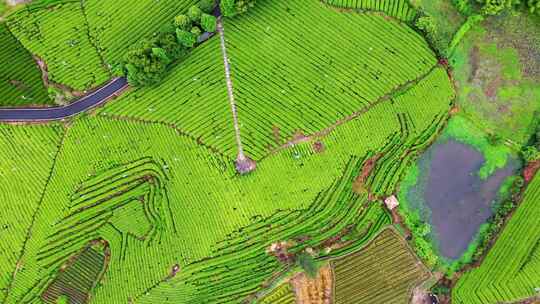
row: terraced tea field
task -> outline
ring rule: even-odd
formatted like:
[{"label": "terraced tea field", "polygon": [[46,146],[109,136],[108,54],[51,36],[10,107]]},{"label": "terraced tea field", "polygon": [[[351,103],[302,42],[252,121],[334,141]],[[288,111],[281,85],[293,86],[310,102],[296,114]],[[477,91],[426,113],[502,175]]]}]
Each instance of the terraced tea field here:
[{"label": "terraced tea field", "polygon": [[[243,15],[224,21],[224,45],[230,61],[241,135],[247,155],[258,161],[256,170],[247,175],[238,175],[234,161],[238,150],[227,89],[220,39],[216,36],[195,49],[183,63],[175,67],[160,86],[132,89],[92,114],[80,115],[59,125],[47,124],[40,126],[2,125],[2,138],[12,148],[0,151],[7,162],[0,172],[9,178],[0,180],[0,193],[11,194],[0,202],[11,206],[1,209],[15,241],[0,246],[8,260],[0,260],[2,273],[0,301],[10,303],[52,302],[70,297],[97,303],[242,303],[272,283],[272,279],[292,269],[294,258],[309,248],[317,251],[317,261],[342,257],[363,248],[391,223],[391,217],[378,199],[394,193],[408,165],[430,144],[444,126],[454,98],[452,83],[423,38],[402,21],[370,13],[340,12],[315,0],[262,1]],[[95,46],[83,49],[93,55],[77,52],[73,62],[84,61],[88,68],[74,66],[56,73],[82,88],[99,83],[109,73],[103,64],[116,60],[116,54],[142,31],[151,31],[160,22],[130,24],[125,39],[112,46],[113,34],[123,28],[112,14],[128,14],[125,8],[111,2],[82,1],[57,4],[54,9],[21,10],[9,20],[29,49],[43,47],[44,52],[53,52],[46,35],[30,35],[34,17],[44,18],[42,24],[64,33],[69,26],[51,26],[67,12],[85,15],[77,33],[89,25],[90,32],[79,42]],[[132,8],[135,16],[159,15],[168,20],[188,3],[162,1],[152,9]],[[400,297],[422,273],[407,262],[398,290]],[[411,261],[412,255],[390,236],[381,245],[400,250],[386,260],[399,258]],[[285,260],[267,249],[277,242],[289,243]],[[275,292],[275,297],[291,302],[289,289]],[[375,156],[379,156],[364,177],[361,173]],[[60,47],[56,58],[71,58]],[[14,191],[24,185],[31,185],[31,191]],[[338,273],[338,284],[344,284],[342,268]],[[80,79],[68,74],[80,69]],[[47,34],[44,27],[33,32]]]},{"label": "terraced tea field", "polygon": [[[313,134],[362,109],[366,109],[385,98],[399,87],[422,78],[436,65],[436,58],[421,36],[404,24],[387,21],[384,17],[367,14],[341,13],[334,11],[315,1],[269,1],[258,4],[249,14],[226,21],[224,25],[227,50],[231,66],[235,98],[237,105],[244,150],[252,159],[259,160],[297,134]],[[236,155],[232,134],[232,126],[228,126],[222,117],[228,111],[223,78],[223,68],[207,67],[218,60],[219,48],[217,41],[210,41],[194,53],[205,52],[196,61],[189,59],[173,72],[170,80],[160,87],[151,89],[141,89],[104,109],[104,113],[171,123],[229,155]],[[189,99],[171,95],[177,93],[177,83],[185,84],[191,93]],[[190,114],[194,106],[215,107],[215,113],[202,110],[186,119],[177,119]],[[331,24],[341,24],[340,31],[335,31]],[[201,71],[196,77],[187,77],[195,70]],[[135,102],[142,106],[136,108],[131,106]],[[172,102],[175,109],[169,109]],[[328,37],[321,41],[320,36]]]},{"label": "terraced tea field", "polygon": [[377,1],[367,0],[322,0],[326,3],[337,8],[354,9],[369,11],[380,12],[386,15],[397,18],[397,19],[409,22],[413,21],[417,14],[416,10],[411,5],[409,1],[405,0],[381,0]]},{"label": "terraced tea field", "polygon": [[150,0],[130,1],[129,4],[113,0],[91,0],[77,1],[61,0],[49,5],[36,5],[20,10],[9,16],[7,24],[18,40],[31,52],[43,59],[47,65],[51,81],[67,86],[76,90],[85,90],[105,83],[111,76],[111,70],[120,60],[129,46],[141,38],[150,35],[166,24],[170,24],[176,15],[187,10],[193,4],[198,3],[198,0],[186,0],[178,1],[174,0],[158,1]]},{"label": "terraced tea field", "polygon": [[334,268],[335,278],[335,303],[339,304],[356,303],[408,303],[412,293],[412,289],[420,284],[430,276],[429,271],[417,259],[402,237],[394,229],[385,229],[368,246],[357,253],[340,259],[332,263]]},{"label": "terraced tea field", "polygon": [[29,104],[46,104],[50,102],[47,92],[42,81],[40,70],[28,51],[23,48],[22,46],[9,31],[4,23],[0,23],[0,45],[2,46],[0,50],[0,62],[4,63],[0,68],[0,107],[5,106],[15,106]]},{"label": "terraced tea field", "polygon": [[540,284],[540,275],[538,271],[540,264],[540,206],[538,202],[540,198],[540,176],[537,175],[528,186],[521,204],[480,266],[464,274],[453,291],[453,301],[458,304],[465,303],[480,303],[513,302],[537,295]]},{"label": "terraced tea field", "polygon": [[0,125],[0,153],[2,161],[0,168],[2,206],[0,213],[2,228],[0,234],[2,241],[0,245],[0,292],[0,300],[3,299],[4,293],[10,284],[11,275],[20,255],[20,251],[26,242],[28,229],[33,224],[34,220],[31,215],[35,213],[42,199],[43,191],[51,176],[51,170],[55,162],[64,131],[61,127],[56,125],[48,126],[24,126],[14,127],[6,125]]}]

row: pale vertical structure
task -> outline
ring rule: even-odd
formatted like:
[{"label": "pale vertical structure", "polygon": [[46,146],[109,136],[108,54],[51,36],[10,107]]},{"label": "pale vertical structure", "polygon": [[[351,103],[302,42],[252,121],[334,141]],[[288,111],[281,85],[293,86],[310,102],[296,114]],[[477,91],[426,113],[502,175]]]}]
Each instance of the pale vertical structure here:
[{"label": "pale vertical structure", "polygon": [[223,59],[227,87],[227,91],[232,113],[235,133],[235,137],[238,151],[236,162],[236,167],[237,171],[241,174],[245,174],[255,170],[256,166],[256,162],[251,159],[244,154],[241,138],[240,127],[238,121],[238,116],[236,104],[234,98],[233,84],[232,84],[229,60],[227,54],[226,46],[225,42],[223,25],[221,16],[219,17],[217,23],[217,30],[219,34],[220,38],[220,42]]}]

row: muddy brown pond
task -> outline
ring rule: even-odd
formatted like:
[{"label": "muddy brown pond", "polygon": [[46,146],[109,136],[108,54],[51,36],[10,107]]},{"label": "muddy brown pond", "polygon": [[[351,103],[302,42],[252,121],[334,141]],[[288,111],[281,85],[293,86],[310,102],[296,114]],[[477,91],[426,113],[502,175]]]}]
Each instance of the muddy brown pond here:
[{"label": "muddy brown pond", "polygon": [[423,219],[431,223],[433,237],[436,241],[436,245],[441,255],[449,259],[457,259],[462,255],[479,230],[480,225],[484,223],[492,214],[492,208],[501,186],[506,178],[514,173],[517,168],[517,161],[509,161],[505,168],[497,170],[488,178],[483,180],[479,177],[478,172],[485,162],[483,155],[472,147],[454,140],[445,140],[434,145],[424,153],[419,161],[420,172],[417,185],[410,189],[407,195],[412,207],[419,210]]}]

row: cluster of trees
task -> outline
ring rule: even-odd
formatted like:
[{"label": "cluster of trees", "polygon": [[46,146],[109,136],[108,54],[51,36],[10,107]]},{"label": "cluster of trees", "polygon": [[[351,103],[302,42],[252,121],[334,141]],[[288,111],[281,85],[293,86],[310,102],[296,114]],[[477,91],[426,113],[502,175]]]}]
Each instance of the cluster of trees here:
[{"label": "cluster of trees", "polygon": [[247,12],[249,9],[255,5],[256,0],[221,0],[220,5],[220,7],[222,15],[226,17],[230,17]]},{"label": "cluster of trees", "polygon": [[540,14],[540,0],[452,0],[460,12],[469,15],[473,13],[478,10],[485,15],[497,15],[507,10],[524,8],[528,9],[531,13]]},{"label": "cluster of trees", "polygon": [[531,162],[540,159],[540,115],[536,113],[535,117],[536,123],[536,128],[529,141],[526,146],[522,148],[521,155],[525,163]]},{"label": "cluster of trees", "polygon": [[162,28],[161,30],[150,37],[143,38],[130,48],[124,56],[123,61],[120,67],[122,74],[126,75],[130,84],[134,86],[146,86],[158,84],[163,79],[172,63],[184,57],[197,43],[198,39],[203,32],[215,32],[217,19],[209,14],[215,6],[214,0],[202,0],[199,4],[191,7],[186,14],[179,15],[175,17],[174,22]]},{"label": "cluster of trees", "polygon": [[[414,25],[419,30],[424,33],[425,37],[430,43],[438,52],[442,53],[445,48],[444,43],[441,39],[437,25],[435,20],[432,16],[426,15],[422,15],[417,18]],[[439,54],[444,55],[445,54]]]}]

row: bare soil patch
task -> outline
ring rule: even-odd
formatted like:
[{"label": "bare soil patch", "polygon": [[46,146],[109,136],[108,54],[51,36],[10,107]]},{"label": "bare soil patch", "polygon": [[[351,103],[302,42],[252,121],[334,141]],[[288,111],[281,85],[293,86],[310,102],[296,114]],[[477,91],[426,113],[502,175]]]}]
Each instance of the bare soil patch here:
[{"label": "bare soil patch", "polygon": [[295,276],[291,281],[296,297],[296,304],[332,304],[333,274],[330,265],[320,268],[316,278],[310,278],[305,273],[301,273]]}]

